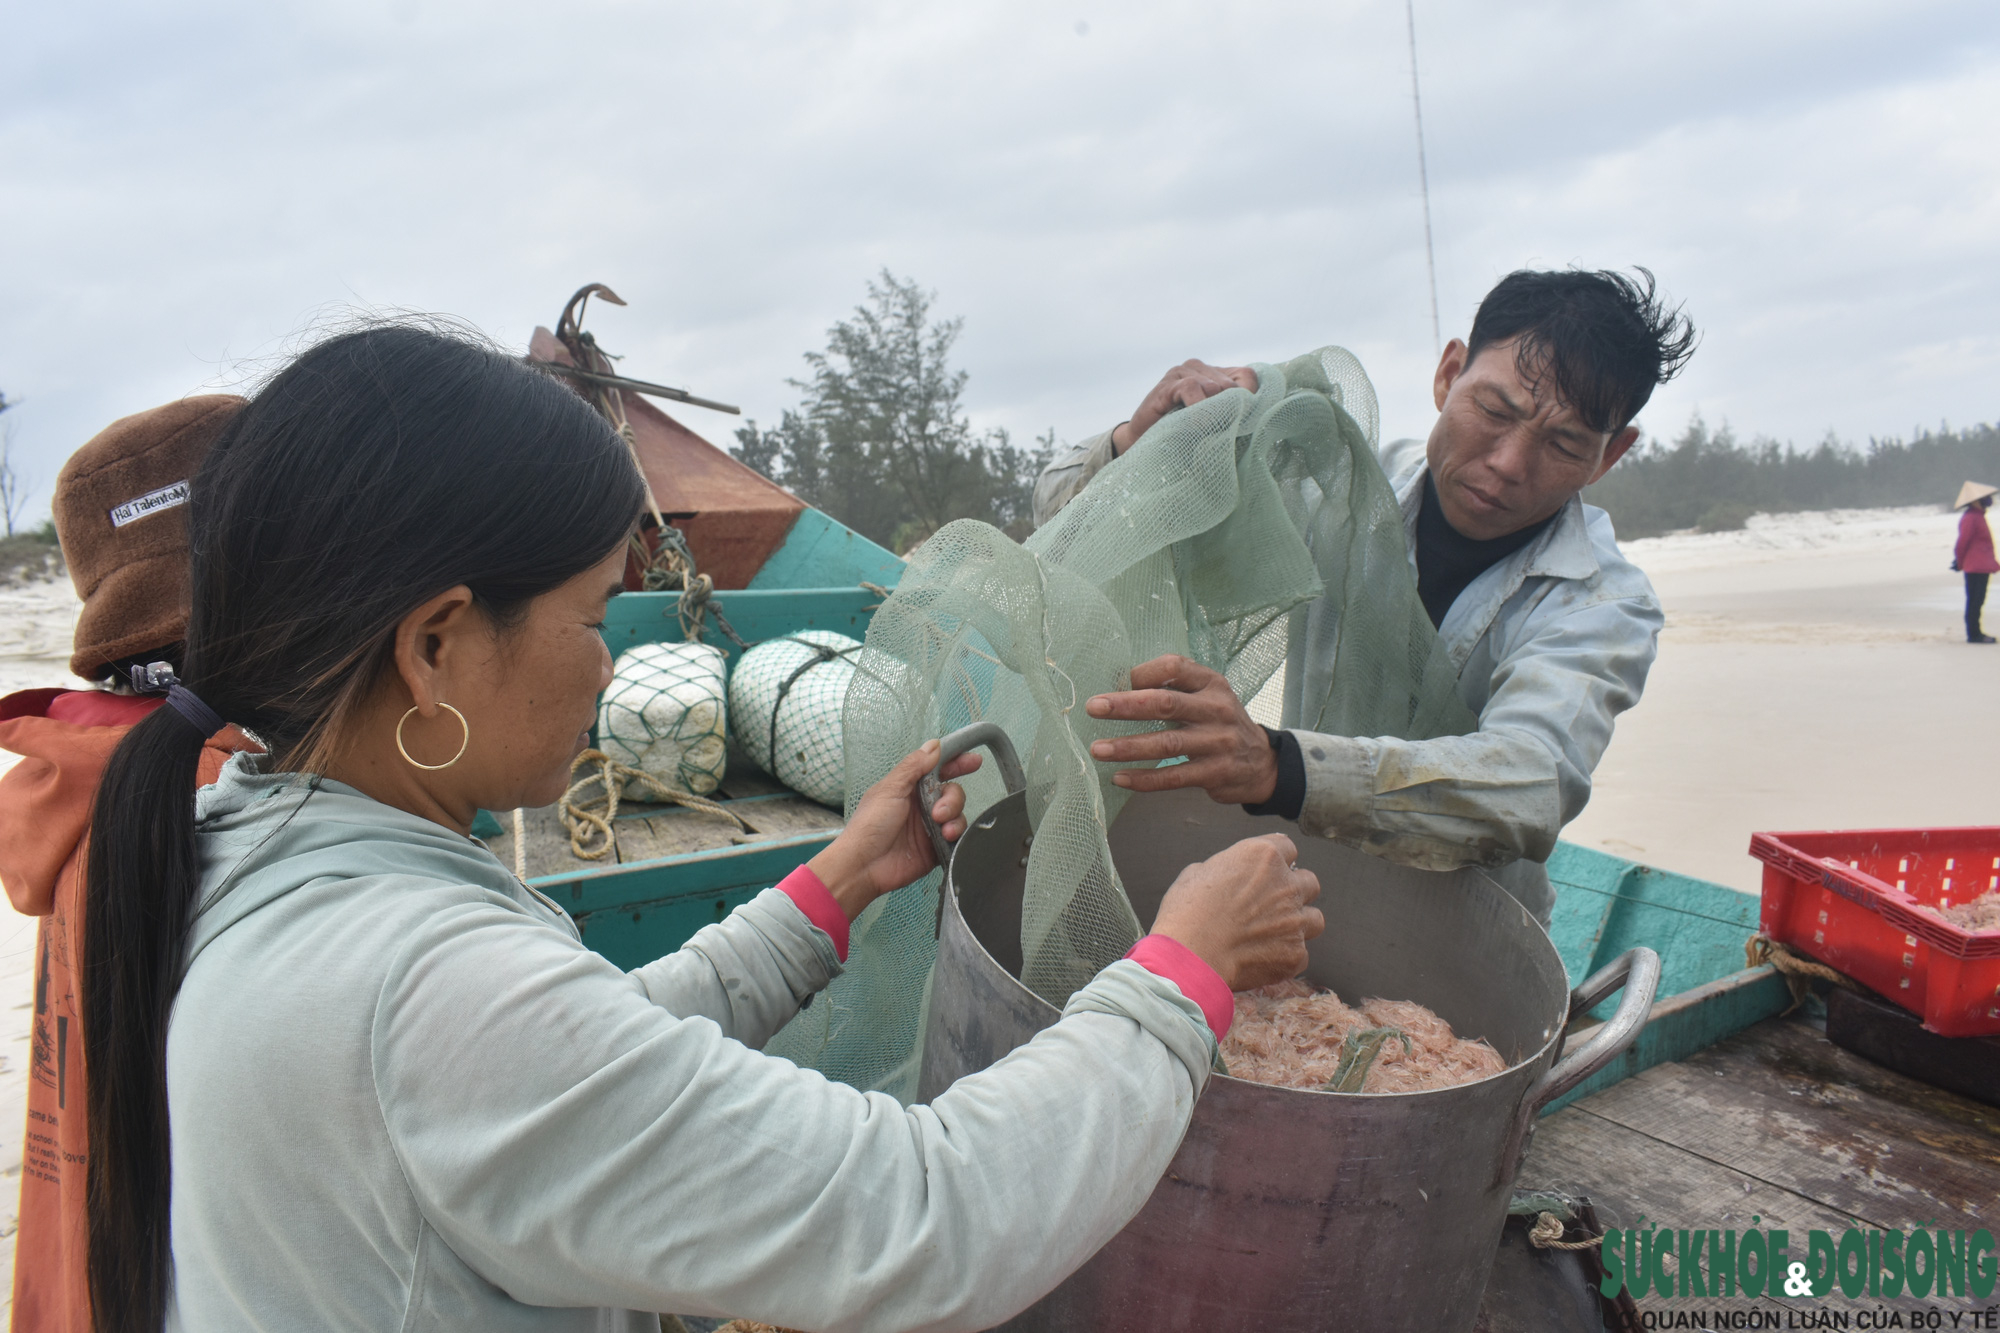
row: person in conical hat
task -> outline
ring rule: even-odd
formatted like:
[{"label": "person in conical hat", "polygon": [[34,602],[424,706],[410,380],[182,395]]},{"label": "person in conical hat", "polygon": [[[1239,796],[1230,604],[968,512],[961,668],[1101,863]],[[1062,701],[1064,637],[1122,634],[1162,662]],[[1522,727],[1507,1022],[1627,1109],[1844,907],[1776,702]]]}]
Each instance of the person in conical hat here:
[{"label": "person in conical hat", "polygon": [[1996,640],[1982,631],[1981,618],[1990,575],[2000,571],[2000,561],[1996,561],[1995,545],[1986,514],[2000,488],[1967,480],[1962,487],[1953,507],[1963,511],[1951,569],[1963,573],[1966,588],[1965,623],[1968,643],[1991,644]]}]

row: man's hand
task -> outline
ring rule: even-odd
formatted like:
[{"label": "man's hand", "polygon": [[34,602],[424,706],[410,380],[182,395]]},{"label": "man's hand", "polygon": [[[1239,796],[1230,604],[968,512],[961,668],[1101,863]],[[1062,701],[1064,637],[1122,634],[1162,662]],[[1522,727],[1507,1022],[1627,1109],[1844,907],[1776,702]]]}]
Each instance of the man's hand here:
[{"label": "man's hand", "polygon": [[1121,454],[1163,416],[1179,407],[1191,406],[1227,389],[1239,387],[1255,392],[1258,386],[1258,378],[1254,370],[1244,367],[1214,367],[1195,358],[1172,369],[1145,398],[1128,421],[1113,429],[1112,440],[1114,451]]},{"label": "man's hand", "polygon": [[1130,721],[1163,720],[1179,724],[1173,729],[1093,742],[1092,757],[1107,762],[1156,761],[1184,755],[1189,762],[1161,769],[1122,771],[1113,776],[1115,784],[1138,792],[1190,787],[1203,787],[1218,804],[1259,804],[1271,798],[1278,778],[1277,757],[1263,728],[1252,720],[1223,675],[1180,656],[1169,654],[1132,669],[1132,691],[1091,697],[1085,708],[1093,718]]}]

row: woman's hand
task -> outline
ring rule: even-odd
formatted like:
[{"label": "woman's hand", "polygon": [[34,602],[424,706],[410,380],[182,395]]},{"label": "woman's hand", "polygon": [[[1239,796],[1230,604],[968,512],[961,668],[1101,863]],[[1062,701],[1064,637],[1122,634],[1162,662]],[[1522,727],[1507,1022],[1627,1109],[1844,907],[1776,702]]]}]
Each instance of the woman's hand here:
[{"label": "woman's hand", "polygon": [[[939,743],[933,739],[908,756],[865,793],[841,835],[808,863],[852,921],[878,897],[919,879],[938,864],[915,801],[919,780],[936,765]],[[944,788],[931,813],[947,841],[955,841],[965,831],[963,790],[953,781]],[[944,770],[945,778],[959,778],[979,769],[980,756],[968,753],[952,761]]]},{"label": "woman's hand", "polygon": [[1325,925],[1322,912],[1310,905],[1320,893],[1315,874],[1296,868],[1297,846],[1282,833],[1246,839],[1181,872],[1164,897],[1152,931],[1175,939],[1207,962],[1234,991],[1246,990],[1296,977],[1307,966],[1306,940],[1319,936]]}]

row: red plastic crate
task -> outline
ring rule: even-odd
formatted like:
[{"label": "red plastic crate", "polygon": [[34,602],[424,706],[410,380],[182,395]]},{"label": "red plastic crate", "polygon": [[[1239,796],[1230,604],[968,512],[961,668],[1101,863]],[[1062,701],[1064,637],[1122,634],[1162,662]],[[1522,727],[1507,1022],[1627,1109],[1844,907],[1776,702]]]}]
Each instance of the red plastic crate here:
[{"label": "red plastic crate", "polygon": [[1764,863],[1760,926],[1765,934],[1840,971],[1923,1018],[1925,1028],[1944,1036],[2000,1035],[2000,929],[1971,933],[1924,908],[1960,904],[2000,887],[2000,826],[1957,829],[1776,833],[1753,834],[1750,852]]}]

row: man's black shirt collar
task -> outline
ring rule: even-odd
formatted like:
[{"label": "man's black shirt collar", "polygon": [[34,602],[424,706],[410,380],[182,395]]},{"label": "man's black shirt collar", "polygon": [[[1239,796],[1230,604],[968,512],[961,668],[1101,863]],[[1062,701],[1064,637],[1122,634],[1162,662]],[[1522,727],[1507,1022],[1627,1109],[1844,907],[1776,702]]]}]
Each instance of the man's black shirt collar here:
[{"label": "man's black shirt collar", "polygon": [[1423,488],[1416,533],[1416,551],[1420,598],[1434,627],[1439,626],[1463,590],[1487,569],[1529,544],[1555,521],[1562,511],[1519,531],[1492,540],[1476,540],[1460,534],[1446,519],[1431,474],[1426,470],[1422,482]]}]

